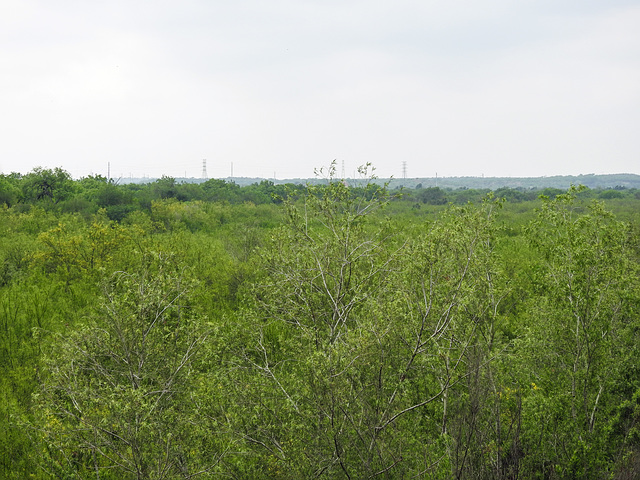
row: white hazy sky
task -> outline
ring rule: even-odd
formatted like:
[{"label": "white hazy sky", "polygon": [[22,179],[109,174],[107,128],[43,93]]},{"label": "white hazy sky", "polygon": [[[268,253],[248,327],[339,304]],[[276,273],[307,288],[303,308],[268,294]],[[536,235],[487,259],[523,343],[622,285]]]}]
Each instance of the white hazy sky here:
[{"label": "white hazy sky", "polygon": [[357,166],[372,161],[379,177],[402,177],[405,161],[407,177],[453,176],[534,176],[591,173],[640,173],[640,1],[634,0],[179,0],[1,0],[0,5],[0,173],[27,172],[36,167],[62,167],[76,177],[106,173],[109,162],[112,176],[201,176],[203,158],[210,177],[236,176],[291,178],[313,176],[313,168],[328,165],[334,158],[350,177]]}]

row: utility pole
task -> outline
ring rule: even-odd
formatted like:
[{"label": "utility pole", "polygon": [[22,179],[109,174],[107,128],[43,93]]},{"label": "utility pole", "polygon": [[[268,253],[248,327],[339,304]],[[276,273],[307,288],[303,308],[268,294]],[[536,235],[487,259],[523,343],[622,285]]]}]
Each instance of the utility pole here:
[{"label": "utility pole", "polygon": [[[208,179],[207,171],[206,166],[206,159],[203,159],[202,164],[202,178],[206,180]],[[185,172],[185,176],[186,178],[186,174]]]}]

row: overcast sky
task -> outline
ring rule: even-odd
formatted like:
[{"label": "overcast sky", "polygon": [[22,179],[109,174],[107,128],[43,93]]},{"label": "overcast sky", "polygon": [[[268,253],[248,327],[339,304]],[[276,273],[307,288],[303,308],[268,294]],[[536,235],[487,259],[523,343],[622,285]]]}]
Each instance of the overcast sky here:
[{"label": "overcast sky", "polygon": [[371,161],[380,177],[402,177],[404,161],[407,177],[458,176],[533,176],[598,173],[640,173],[640,2],[627,0],[183,0],[179,1],[105,0],[3,0],[0,4],[0,171],[26,173],[36,167],[63,167],[76,178],[93,174],[120,176],[202,177],[202,161],[206,158],[208,177],[237,176],[275,178],[313,177],[313,171],[337,158],[340,175],[343,163],[346,175],[351,177],[357,166]]}]

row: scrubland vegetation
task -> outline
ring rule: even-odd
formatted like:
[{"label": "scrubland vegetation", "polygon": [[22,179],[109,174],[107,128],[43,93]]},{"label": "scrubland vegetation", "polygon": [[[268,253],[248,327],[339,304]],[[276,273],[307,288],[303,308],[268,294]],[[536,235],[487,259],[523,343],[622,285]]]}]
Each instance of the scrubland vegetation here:
[{"label": "scrubland vegetation", "polygon": [[64,170],[37,169],[26,175],[0,175],[0,477],[10,479],[339,478],[519,479],[636,478],[640,475],[640,196],[636,190],[468,190],[418,189],[391,191],[363,180],[350,186],[335,177],[335,167],[327,169],[325,185],[275,185],[267,180],[245,188],[220,180],[185,185],[167,177],[145,185],[120,185],[99,176],[73,181]]}]

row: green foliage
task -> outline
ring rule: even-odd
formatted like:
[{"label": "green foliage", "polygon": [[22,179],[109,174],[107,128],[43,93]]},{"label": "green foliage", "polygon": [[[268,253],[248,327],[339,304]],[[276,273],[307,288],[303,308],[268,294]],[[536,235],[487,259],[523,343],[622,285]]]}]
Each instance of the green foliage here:
[{"label": "green foliage", "polygon": [[9,207],[16,203],[20,195],[19,189],[16,185],[16,180],[14,177],[2,174],[0,176],[0,205],[4,204],[5,206]]},{"label": "green foliage", "polygon": [[[619,400],[612,396],[616,380],[610,376],[619,358],[619,344],[614,332],[624,327],[630,273],[633,269],[626,246],[626,228],[596,201],[584,206],[578,199],[580,188],[572,188],[565,194],[559,195],[553,200],[545,199],[538,218],[528,230],[529,237],[540,256],[540,269],[533,285],[536,291],[529,308],[532,321],[522,339],[522,359],[529,368],[522,368],[521,372],[527,372],[543,394],[527,400],[527,407],[524,412],[527,436],[525,445],[537,452],[530,457],[544,459],[564,476],[595,477],[602,475],[609,449],[604,443],[607,412]],[[542,424],[555,426],[536,435],[531,427]]]},{"label": "green foliage", "polygon": [[118,184],[96,175],[73,181],[60,169],[0,176],[0,419],[0,478],[183,478],[222,475],[231,478],[428,478],[491,479],[526,478],[635,478],[640,470],[638,418],[640,391],[640,216],[635,191],[617,187],[609,190],[501,188],[488,197],[486,189],[417,188],[392,193],[363,167],[360,181],[339,180],[334,162],[314,185],[277,185],[269,180],[243,187],[221,179],[189,184],[167,177],[148,184]]},{"label": "green foliage", "polygon": [[224,202],[233,203],[238,203],[241,194],[239,186],[232,182],[227,182],[223,180],[215,179],[211,179],[203,183],[202,187],[204,198],[208,201]]},{"label": "green foliage", "polygon": [[22,192],[23,196],[26,200],[42,202],[45,205],[53,203],[54,204],[66,199],[73,194],[74,184],[69,173],[60,168],[50,169],[36,168],[25,176],[22,185]]},{"label": "green foliage", "polygon": [[423,203],[431,205],[443,205],[447,203],[447,198],[443,190],[437,187],[429,187],[421,190],[417,195],[417,199]]},{"label": "green foliage", "polygon": [[[488,200],[482,207],[452,208],[438,224],[429,227],[418,239],[402,239],[388,222],[375,220],[375,212],[389,201],[387,191],[375,189],[373,196],[355,196],[343,182],[335,181],[330,169],[328,186],[311,186],[301,204],[285,202],[290,221],[273,235],[271,243],[260,250],[265,277],[255,294],[257,302],[243,320],[260,329],[243,344],[240,354],[249,373],[243,384],[244,399],[235,402],[248,420],[239,434],[259,456],[256,465],[287,479],[321,475],[329,478],[382,476],[463,476],[472,471],[492,471],[482,462],[470,465],[460,447],[479,431],[469,431],[463,420],[467,403],[479,401],[485,392],[467,381],[479,372],[494,348],[496,310],[499,301],[491,258],[494,230],[492,217],[497,203]],[[476,443],[478,452],[490,441],[484,438]],[[491,375],[483,366],[482,377]]]},{"label": "green foliage", "polygon": [[170,258],[158,257],[158,268],[151,262],[149,270],[138,274],[116,273],[105,286],[104,301],[97,317],[74,332],[54,336],[43,361],[48,373],[36,398],[38,424],[43,434],[44,468],[58,475],[68,472],[83,476],[98,475],[102,478],[187,478],[218,463],[219,452],[206,450],[202,442],[202,418],[198,429],[191,428],[198,418],[197,400],[189,394],[195,378],[192,363],[208,333],[188,300],[190,281],[182,272],[172,271]]}]

